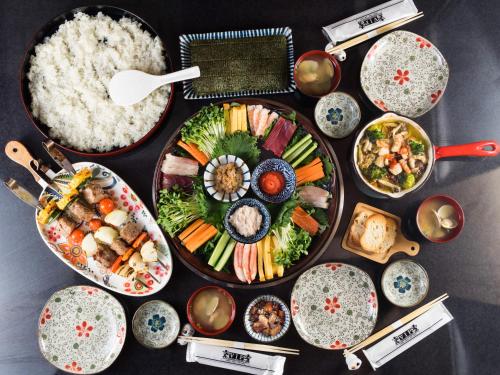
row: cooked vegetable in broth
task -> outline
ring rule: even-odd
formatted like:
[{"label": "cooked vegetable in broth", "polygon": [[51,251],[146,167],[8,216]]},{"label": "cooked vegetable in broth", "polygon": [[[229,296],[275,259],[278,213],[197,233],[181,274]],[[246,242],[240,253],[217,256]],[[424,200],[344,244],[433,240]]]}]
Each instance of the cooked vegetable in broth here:
[{"label": "cooked vegetable in broth", "polygon": [[365,178],[376,188],[390,192],[398,192],[412,188],[420,179],[426,170],[428,162],[428,147],[417,130],[406,122],[390,120],[377,123],[367,128],[357,147],[357,164]]},{"label": "cooked vegetable in broth", "polygon": [[209,288],[199,292],[193,300],[192,309],[192,316],[195,320],[195,324],[205,331],[210,332],[217,331],[225,327],[229,323],[232,313],[232,303],[228,297],[217,289],[213,288]]}]

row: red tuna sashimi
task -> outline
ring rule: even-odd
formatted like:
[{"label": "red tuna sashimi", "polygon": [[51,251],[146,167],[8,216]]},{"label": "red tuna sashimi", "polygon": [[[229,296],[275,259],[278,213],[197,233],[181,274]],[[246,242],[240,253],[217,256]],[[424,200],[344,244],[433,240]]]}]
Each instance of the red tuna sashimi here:
[{"label": "red tuna sashimi", "polygon": [[193,185],[193,178],[186,176],[175,175],[167,174],[163,174],[162,179],[161,188],[169,190],[176,185],[183,190],[187,192],[191,192]]},{"label": "red tuna sashimi", "polygon": [[272,152],[278,157],[280,157],[291,139],[296,130],[296,125],[291,122],[280,117],[277,122],[263,146],[263,148]]}]

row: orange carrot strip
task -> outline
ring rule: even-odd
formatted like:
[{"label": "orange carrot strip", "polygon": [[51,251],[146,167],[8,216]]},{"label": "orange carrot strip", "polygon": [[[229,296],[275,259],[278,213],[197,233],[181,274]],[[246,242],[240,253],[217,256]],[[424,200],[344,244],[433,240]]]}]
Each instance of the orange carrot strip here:
[{"label": "orange carrot strip", "polygon": [[211,226],[210,224],[204,223],[196,229],[188,236],[181,242],[185,245],[194,239],[198,237],[204,232]]},{"label": "orange carrot strip", "polygon": [[311,235],[316,235],[319,230],[319,223],[304,210],[299,206],[297,206],[292,214],[291,218],[294,223],[301,228],[306,231]]},{"label": "orange carrot strip", "polygon": [[122,256],[118,256],[116,260],[114,262],[111,267],[111,272],[114,273],[116,272],[121,264],[122,260]]},{"label": "orange carrot strip", "polygon": [[132,245],[133,248],[136,249],[143,243],[146,238],[147,238],[148,234],[147,232],[142,232],[135,240]]},{"label": "orange carrot strip", "polygon": [[190,243],[185,244],[186,248],[192,253],[194,252],[201,246],[217,234],[217,230],[214,226],[210,225],[211,226],[198,237],[189,242]]},{"label": "orange carrot strip", "polygon": [[134,248],[130,248],[123,254],[122,259],[123,261],[127,261],[130,257],[135,251],[135,249]]},{"label": "orange carrot strip", "polygon": [[204,166],[209,162],[208,157],[193,144],[189,144],[185,143],[181,140],[180,139],[177,143],[177,144],[186,151],[197,160],[200,164]]},{"label": "orange carrot strip", "polygon": [[195,230],[203,224],[205,222],[201,219],[197,219],[192,223],[178,235],[178,237],[181,241],[183,240]]}]

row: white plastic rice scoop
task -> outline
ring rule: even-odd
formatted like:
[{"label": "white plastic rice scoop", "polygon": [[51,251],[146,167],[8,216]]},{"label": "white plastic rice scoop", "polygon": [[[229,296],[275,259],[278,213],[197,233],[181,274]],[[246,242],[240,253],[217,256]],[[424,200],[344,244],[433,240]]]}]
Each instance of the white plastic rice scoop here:
[{"label": "white plastic rice scoop", "polygon": [[148,74],[137,70],[128,70],[119,72],[114,75],[111,80],[108,87],[108,93],[115,104],[123,106],[128,106],[139,102],[148,96],[151,92],[164,85],[172,83],[196,78],[200,77],[200,70],[198,65],[190,68],[160,76]]}]

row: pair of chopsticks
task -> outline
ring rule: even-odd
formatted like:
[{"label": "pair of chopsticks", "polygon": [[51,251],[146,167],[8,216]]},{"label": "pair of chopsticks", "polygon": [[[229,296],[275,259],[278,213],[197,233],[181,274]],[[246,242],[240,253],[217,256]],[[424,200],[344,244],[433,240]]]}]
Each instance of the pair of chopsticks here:
[{"label": "pair of chopsticks", "polygon": [[179,341],[184,341],[188,343],[199,343],[207,345],[233,348],[238,349],[242,349],[284,354],[295,355],[299,355],[300,353],[298,349],[294,349],[290,348],[275,346],[260,344],[239,342],[237,341],[224,340],[209,338],[189,336],[179,336]]},{"label": "pair of chopsticks", "polygon": [[406,17],[388,24],[366,33],[358,36],[343,43],[326,50],[326,52],[330,54],[334,54],[364,42],[374,37],[382,34],[406,24],[411,22],[424,16],[423,12],[419,12],[413,16]]},{"label": "pair of chopsticks", "polygon": [[441,296],[433,300],[410,313],[366,339],[365,340],[349,349],[344,350],[344,357],[345,357],[368,346],[394,331],[398,329],[405,324],[413,320],[423,314],[429,310],[437,304],[442,302],[450,296],[446,293]]}]

